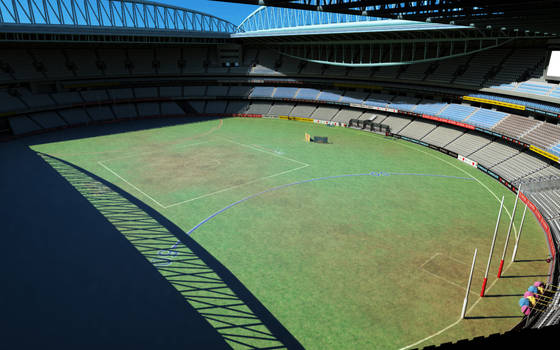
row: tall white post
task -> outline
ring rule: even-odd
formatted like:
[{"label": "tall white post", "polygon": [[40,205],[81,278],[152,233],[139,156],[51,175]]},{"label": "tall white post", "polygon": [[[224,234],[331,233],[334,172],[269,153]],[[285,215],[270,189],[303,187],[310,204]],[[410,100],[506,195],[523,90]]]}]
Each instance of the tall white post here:
[{"label": "tall white post", "polygon": [[527,206],[526,204],[523,214],[522,219],[520,225],[519,232],[517,236],[516,243],[513,252],[512,258],[512,262],[514,262],[518,248],[519,241],[520,239],[523,226],[527,210]]},{"label": "tall white post", "polygon": [[519,197],[521,186],[518,189],[516,199],[515,201],[510,223],[507,234],[504,248],[499,268],[497,277],[501,279],[501,274],[503,270],[503,267],[509,241],[509,239],[513,225],[516,212],[516,209]]},{"label": "tall white post", "polygon": [[468,296],[469,296],[472,279],[474,269],[476,260],[477,253],[477,249],[475,249],[473,260],[471,268],[468,282],[464,301],[461,314],[461,319],[464,319],[465,317],[468,301]]},{"label": "tall white post", "polygon": [[503,195],[501,202],[500,208],[494,232],[490,250],[488,261],[485,274],[484,276],[483,283],[480,295],[480,297],[484,297],[486,285],[487,285],[488,275],[494,248],[497,234],[499,226],[502,210],[503,208],[504,197]]}]

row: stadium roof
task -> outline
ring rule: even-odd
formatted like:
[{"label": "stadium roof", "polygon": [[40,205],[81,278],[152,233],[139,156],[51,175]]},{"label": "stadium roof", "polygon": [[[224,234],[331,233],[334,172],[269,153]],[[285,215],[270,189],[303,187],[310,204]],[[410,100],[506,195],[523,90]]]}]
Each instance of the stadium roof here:
[{"label": "stadium roof", "polygon": [[560,12],[560,1],[556,0],[495,0],[489,1],[467,0],[432,0],[414,1],[392,0],[213,0],[217,1],[250,4],[325,12],[340,13],[344,14],[424,21],[462,25],[468,25],[473,24],[480,27],[495,26],[540,32],[556,33],[560,31],[560,22],[557,17]]},{"label": "stadium roof", "polygon": [[268,7],[262,6],[249,15],[238,27],[233,37],[249,37],[311,35],[319,35],[361,33],[408,31],[438,30],[457,29],[468,29],[472,27],[459,26],[437,23],[431,23],[403,20],[386,19],[373,17],[308,11],[303,10]]}]

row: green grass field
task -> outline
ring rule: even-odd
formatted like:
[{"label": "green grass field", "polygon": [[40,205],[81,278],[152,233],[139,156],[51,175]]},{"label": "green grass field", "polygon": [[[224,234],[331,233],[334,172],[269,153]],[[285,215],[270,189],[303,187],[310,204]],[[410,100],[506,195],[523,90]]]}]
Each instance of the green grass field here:
[{"label": "green grass field", "polygon": [[[191,236],[229,269],[307,349],[403,348],[411,345],[422,346],[508,330],[521,320],[517,301],[530,282],[547,279],[548,265],[542,261],[548,250],[543,232],[532,215],[527,216],[516,264],[510,264],[511,243],[503,279],[495,279],[509,220],[508,212],[503,217],[491,270],[487,298],[478,298],[500,200],[505,194],[505,205],[511,214],[515,196],[504,187],[478,170],[445,155],[417,145],[355,130],[288,121],[264,119],[223,119],[33,146],[34,150],[58,157],[81,167],[115,184],[160,212],[186,232],[193,230]],[[478,256],[466,320],[459,321],[472,255],[477,247]],[[328,137],[331,145],[304,143],[304,132]],[[523,213],[518,207],[517,226]]]}]

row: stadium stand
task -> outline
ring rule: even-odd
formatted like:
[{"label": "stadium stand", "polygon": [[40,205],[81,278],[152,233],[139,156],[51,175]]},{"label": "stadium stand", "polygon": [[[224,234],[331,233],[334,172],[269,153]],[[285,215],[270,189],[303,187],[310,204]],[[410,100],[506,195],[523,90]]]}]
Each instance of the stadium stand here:
[{"label": "stadium stand", "polygon": [[503,112],[499,112],[486,109],[479,109],[471,115],[463,120],[469,124],[477,126],[488,129],[490,129],[493,127],[503,119],[509,115]]},{"label": "stadium stand", "polygon": [[347,123],[352,119],[356,119],[361,115],[363,114],[363,111],[354,109],[342,109],[330,120],[336,122]]},{"label": "stadium stand", "polygon": [[426,135],[422,140],[423,141],[436,146],[443,147],[447,146],[451,142],[459,137],[464,134],[464,130],[462,129],[450,126],[440,125],[431,132]]},{"label": "stadium stand", "polygon": [[509,115],[503,119],[496,125],[492,129],[492,130],[503,134],[508,135],[517,139],[521,139],[521,137],[537,127],[544,122],[533,119],[525,117],[514,115]]},{"label": "stadium stand", "polygon": [[19,116],[17,117],[9,118],[9,123],[12,130],[15,135],[19,135],[34,132],[42,129],[40,126],[27,116]]},{"label": "stadium stand", "polygon": [[5,92],[0,91],[0,112],[5,112],[17,110],[22,110],[26,108],[26,106],[20,99]]},{"label": "stadium stand", "polygon": [[269,109],[270,111],[271,104],[270,102],[252,101],[248,108],[246,113],[251,114],[255,114],[268,115]]},{"label": "stadium stand", "polygon": [[[350,119],[373,120],[388,125],[395,134],[418,140],[468,157],[515,185],[550,181],[560,177],[560,168],[553,155],[560,156],[560,85],[546,76],[549,52],[557,43],[550,44],[547,39],[513,40],[499,47],[467,55],[413,64],[376,67],[339,67],[304,61],[281,54],[256,42],[249,45],[235,41],[242,48],[239,67],[223,67],[219,53],[220,45],[230,39],[194,38],[192,42],[132,43],[109,45],[88,42],[84,41],[78,43],[78,37],[64,45],[32,44],[16,45],[0,51],[0,115],[3,134],[20,135],[71,126],[145,117],[185,115],[195,113],[205,114],[242,113],[276,116],[284,115],[347,123]],[[529,191],[527,195],[544,214],[560,243],[560,186]],[[449,125],[447,121],[461,122],[479,128],[475,131]],[[527,148],[530,144],[551,153],[542,157]],[[560,322],[560,311],[542,318],[548,322]],[[420,118],[423,114],[447,119],[436,122]],[[499,135],[518,140],[528,145],[517,145]],[[461,96],[474,97],[485,101],[469,101]],[[494,132],[487,134],[479,133],[480,129]],[[560,305],[558,297],[553,303]],[[167,39],[176,37],[174,32]]]},{"label": "stadium stand", "polygon": [[298,104],[292,109],[291,114],[292,116],[305,117],[311,116],[317,107],[315,106],[317,105],[307,104]]},{"label": "stadium stand", "polygon": [[133,118],[138,117],[138,114],[134,105],[132,104],[117,104],[112,106],[112,108],[113,112],[117,119],[118,118]]},{"label": "stadium stand", "polygon": [[496,165],[490,169],[513,183],[517,183],[520,179],[525,178],[547,167],[547,163],[525,152],[522,152]]},{"label": "stadium stand", "polygon": [[91,122],[91,120],[83,108],[74,108],[72,109],[63,109],[59,111],[60,116],[70,125],[79,125]]},{"label": "stadium stand", "polygon": [[401,130],[400,130],[399,134],[415,139],[420,140],[433,130],[436,128],[436,124],[427,121],[415,120],[409,124]]},{"label": "stadium stand", "polygon": [[468,156],[478,150],[490,143],[490,140],[483,136],[471,133],[465,133],[454,140],[446,146],[446,148],[456,153],[460,154],[464,156]]},{"label": "stadium stand", "polygon": [[553,147],[556,144],[560,143],[560,127],[553,124],[547,123],[542,123],[522,137],[521,140],[540,147],[545,149]]},{"label": "stadium stand", "polygon": [[54,128],[59,127],[65,126],[67,125],[63,119],[55,112],[42,112],[38,113],[31,114],[28,116],[44,129]]},{"label": "stadium stand", "polygon": [[224,113],[225,113],[227,101],[220,100],[216,101],[208,100],[206,106],[205,113],[215,114]]},{"label": "stadium stand", "polygon": [[442,109],[437,115],[446,119],[454,120],[458,121],[462,121],[468,118],[479,109],[474,107],[466,105],[453,104],[449,104],[446,108]]},{"label": "stadium stand", "polygon": [[226,109],[226,113],[246,113],[249,103],[245,101],[230,101]]},{"label": "stadium stand", "polygon": [[322,120],[331,121],[334,117],[339,111],[341,107],[320,106],[313,112],[311,116],[312,118]]},{"label": "stadium stand", "polygon": [[294,103],[275,102],[270,108],[268,115],[273,116],[288,116],[292,115],[291,112],[294,107]]},{"label": "stadium stand", "polygon": [[160,97],[182,97],[183,95],[182,88],[179,86],[165,86],[159,88],[159,93]]},{"label": "stadium stand", "polygon": [[512,157],[517,154],[519,154],[519,150],[512,147],[511,146],[500,141],[495,141],[497,142],[492,142],[479,149],[475,152],[468,154],[468,157],[488,167],[492,167]]}]

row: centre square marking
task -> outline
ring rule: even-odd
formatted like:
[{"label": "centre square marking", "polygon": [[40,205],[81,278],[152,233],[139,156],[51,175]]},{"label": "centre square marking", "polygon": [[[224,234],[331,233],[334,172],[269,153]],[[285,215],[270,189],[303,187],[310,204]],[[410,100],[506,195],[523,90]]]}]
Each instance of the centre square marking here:
[{"label": "centre square marking", "polygon": [[310,165],[261,148],[224,138],[211,141],[197,144],[187,147],[180,147],[122,157],[98,162],[102,166],[139,192],[163,208],[169,208],[214,195],[259,181],[278,176],[302,169]]}]

